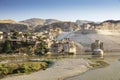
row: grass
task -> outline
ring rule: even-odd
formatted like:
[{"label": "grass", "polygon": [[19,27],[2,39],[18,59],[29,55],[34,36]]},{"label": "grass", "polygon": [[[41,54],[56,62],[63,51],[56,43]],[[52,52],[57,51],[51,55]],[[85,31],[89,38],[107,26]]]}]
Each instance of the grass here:
[{"label": "grass", "polygon": [[28,62],[14,63],[0,64],[0,78],[2,78],[7,75],[12,74],[22,74],[20,73],[24,74],[27,74],[33,72],[38,71],[42,69],[45,70],[49,65],[50,64],[52,63],[49,61],[42,61],[40,62]]},{"label": "grass", "polygon": [[43,56],[31,55],[17,54],[1,54],[0,57],[0,61],[3,61],[10,60],[11,62],[20,61],[18,60],[22,61],[20,60],[25,61],[33,59],[42,59],[53,60],[57,60],[65,58],[74,58],[73,55],[56,55],[52,56],[54,55],[48,56]]},{"label": "grass", "polygon": [[90,63],[90,67],[91,66],[94,68],[101,68],[109,66],[109,64],[103,60],[101,59],[93,58],[89,58],[89,60],[90,60],[94,63]]}]

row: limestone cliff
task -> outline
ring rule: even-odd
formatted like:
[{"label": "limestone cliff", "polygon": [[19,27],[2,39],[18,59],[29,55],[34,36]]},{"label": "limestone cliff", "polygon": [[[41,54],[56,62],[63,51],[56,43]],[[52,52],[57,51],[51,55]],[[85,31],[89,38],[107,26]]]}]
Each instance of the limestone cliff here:
[{"label": "limestone cliff", "polygon": [[119,21],[109,20],[108,21],[104,21],[104,22],[100,24],[100,29],[105,30],[103,29],[110,30],[120,30],[120,21],[118,20]]},{"label": "limestone cliff", "polygon": [[92,29],[103,30],[120,30],[120,20],[117,21],[113,20],[107,20],[109,21],[105,21],[100,23],[88,23],[81,25],[81,28],[84,29],[91,29],[94,30]]}]

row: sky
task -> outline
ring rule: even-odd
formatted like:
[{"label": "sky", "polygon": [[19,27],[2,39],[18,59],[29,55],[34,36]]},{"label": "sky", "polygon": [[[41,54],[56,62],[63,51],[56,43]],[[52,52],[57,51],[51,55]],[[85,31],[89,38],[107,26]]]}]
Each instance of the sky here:
[{"label": "sky", "polygon": [[120,0],[0,0],[0,19],[12,19],[18,21],[19,21],[32,18],[52,19],[55,19],[67,21],[74,21],[79,19],[80,20],[98,21],[113,20],[120,20]]}]

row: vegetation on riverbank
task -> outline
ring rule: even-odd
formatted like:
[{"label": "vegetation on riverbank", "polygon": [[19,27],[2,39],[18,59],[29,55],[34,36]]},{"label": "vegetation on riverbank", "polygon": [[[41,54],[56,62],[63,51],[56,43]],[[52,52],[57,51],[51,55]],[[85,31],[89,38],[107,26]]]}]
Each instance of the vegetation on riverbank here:
[{"label": "vegetation on riverbank", "polygon": [[28,62],[14,63],[0,64],[0,78],[2,78],[7,75],[12,74],[23,74],[26,73],[24,74],[28,73],[26,74],[33,72],[38,71],[42,69],[44,70],[48,67],[51,62],[49,61],[43,61],[39,62]]},{"label": "vegetation on riverbank", "polygon": [[5,61],[9,61],[7,60],[14,61],[20,61],[18,60],[23,61],[25,61],[33,59],[44,59],[51,60],[55,59],[56,60],[66,58],[75,58],[75,55],[44,55],[42,56],[34,55],[20,54],[1,54],[0,57],[0,62]]},{"label": "vegetation on riverbank", "polygon": [[91,61],[93,62],[89,64],[91,65],[90,66],[94,68],[102,68],[108,66],[109,66],[109,64],[103,60],[102,60],[98,58],[87,58]]}]

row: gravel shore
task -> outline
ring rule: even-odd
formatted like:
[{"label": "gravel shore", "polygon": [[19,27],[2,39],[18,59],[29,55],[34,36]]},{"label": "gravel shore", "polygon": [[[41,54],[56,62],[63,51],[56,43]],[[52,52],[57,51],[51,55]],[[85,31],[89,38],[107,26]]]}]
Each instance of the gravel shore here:
[{"label": "gravel shore", "polygon": [[86,71],[90,68],[88,68],[89,66],[89,62],[88,60],[80,59],[62,59],[60,60],[55,60],[54,62],[55,64],[49,68],[45,70],[40,70],[40,71],[29,74],[22,75],[16,76],[9,76],[5,78],[1,79],[2,80],[63,80],[64,78],[76,75]]}]

